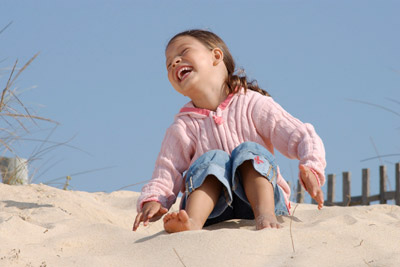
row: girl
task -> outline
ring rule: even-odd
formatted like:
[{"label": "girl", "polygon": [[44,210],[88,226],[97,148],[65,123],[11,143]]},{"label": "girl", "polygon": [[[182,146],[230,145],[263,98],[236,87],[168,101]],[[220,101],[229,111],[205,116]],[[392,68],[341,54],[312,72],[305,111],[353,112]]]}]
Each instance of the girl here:
[{"label": "girl", "polygon": [[299,159],[299,178],[302,184],[321,209],[325,200],[320,186],[325,182],[324,170],[326,165],[324,146],[312,125],[301,122],[289,114],[253,81],[249,82],[246,76],[235,74],[235,63],[225,43],[214,33],[202,30],[190,30],[175,35],[169,42],[165,50],[168,78],[175,90],[191,99],[180,111],[167,131],[158,156],[152,180],[144,186],[137,203],[138,212],[133,227],[134,232],[142,221],[145,227],[149,222],[157,220],[167,213],[180,191],[184,192],[179,212],[173,212],[164,216],[164,227],[167,232],[174,232],[200,229],[204,226],[230,219],[255,219],[256,229],[271,228],[280,228],[276,215],[288,215],[290,208],[290,188],[281,175],[272,155],[275,148],[289,158]]}]

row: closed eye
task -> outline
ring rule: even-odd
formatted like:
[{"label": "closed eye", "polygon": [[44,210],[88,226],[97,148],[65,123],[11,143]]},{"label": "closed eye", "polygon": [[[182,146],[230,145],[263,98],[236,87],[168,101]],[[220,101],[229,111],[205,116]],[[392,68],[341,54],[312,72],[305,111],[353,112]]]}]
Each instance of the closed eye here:
[{"label": "closed eye", "polygon": [[188,48],[185,48],[181,53],[181,55],[186,54],[184,53],[188,51]]},{"label": "closed eye", "polygon": [[[179,56],[181,56],[185,54],[189,49],[190,48],[184,48],[180,54]],[[167,63],[167,70],[169,70],[170,66],[171,68],[172,63],[171,61],[168,65]]]}]

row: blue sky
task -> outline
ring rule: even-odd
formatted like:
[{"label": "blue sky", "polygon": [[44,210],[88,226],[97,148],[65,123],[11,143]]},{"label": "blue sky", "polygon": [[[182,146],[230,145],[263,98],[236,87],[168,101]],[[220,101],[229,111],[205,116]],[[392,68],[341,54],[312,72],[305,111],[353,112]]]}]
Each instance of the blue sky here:
[{"label": "blue sky", "polygon": [[[175,33],[192,28],[209,29],[221,36],[230,48],[238,66],[244,68],[249,77],[256,80],[289,112],[303,121],[312,123],[323,140],[326,148],[328,165],[325,173],[337,174],[337,200],[341,198],[341,171],[352,171],[352,195],[360,194],[361,169],[369,167],[373,176],[371,192],[378,193],[378,171],[379,159],[361,161],[377,155],[374,144],[380,155],[400,153],[400,117],[382,109],[350,100],[370,102],[400,112],[400,79],[400,34],[399,1],[200,1],[35,1],[1,0],[0,5],[0,29],[13,22],[0,36],[0,86],[5,87],[11,67],[18,58],[20,67],[36,53],[41,53],[22,74],[15,85],[24,104],[35,114],[58,121],[60,125],[51,133],[51,123],[27,124],[31,132],[24,138],[47,139],[57,142],[69,141],[67,146],[60,146],[41,155],[31,165],[30,174],[35,173],[34,182],[38,183],[72,175],[72,189],[90,191],[113,191],[127,185],[150,179],[164,133],[178,111],[188,100],[174,91],[167,79],[164,54],[165,45]],[[50,146],[36,141],[23,140],[13,145],[19,156],[29,158],[34,152]],[[290,181],[297,180],[297,160],[288,160],[278,154],[277,158],[284,177]],[[400,156],[382,158],[388,169],[393,189],[394,162],[400,161]],[[142,184],[127,189],[140,191]],[[81,174],[75,174],[102,168],[107,169]]]}]

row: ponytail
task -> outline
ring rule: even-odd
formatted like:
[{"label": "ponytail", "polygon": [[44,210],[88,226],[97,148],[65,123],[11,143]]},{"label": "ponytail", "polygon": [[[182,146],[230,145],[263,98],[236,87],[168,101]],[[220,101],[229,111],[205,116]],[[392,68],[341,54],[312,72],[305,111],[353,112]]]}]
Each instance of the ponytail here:
[{"label": "ponytail", "polygon": [[229,93],[236,93],[242,88],[244,88],[245,92],[249,89],[250,90],[255,91],[265,96],[270,96],[270,94],[266,91],[260,88],[256,80],[253,80],[249,81],[247,76],[245,74],[244,70],[240,69],[237,73],[238,74],[228,72],[228,76],[226,82],[226,83],[228,87]]}]

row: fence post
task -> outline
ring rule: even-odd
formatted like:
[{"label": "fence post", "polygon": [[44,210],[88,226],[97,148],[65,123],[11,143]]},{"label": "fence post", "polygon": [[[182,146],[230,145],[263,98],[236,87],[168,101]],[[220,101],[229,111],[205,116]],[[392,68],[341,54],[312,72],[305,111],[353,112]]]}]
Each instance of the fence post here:
[{"label": "fence post", "polygon": [[300,182],[300,180],[298,180],[297,187],[297,198],[296,196],[297,203],[303,203],[304,201],[304,190]]},{"label": "fence post", "polygon": [[29,183],[28,172],[28,161],[29,160],[18,157],[9,158],[7,157],[0,157],[0,171],[3,183],[11,185],[20,185],[27,184]]},{"label": "fence post", "polygon": [[329,174],[328,177],[328,186],[327,191],[328,189],[327,196],[327,201],[329,205],[333,205],[335,196],[335,178],[336,178],[335,174]]},{"label": "fence post", "polygon": [[370,171],[367,167],[366,169],[362,169],[362,189],[361,204],[364,205],[369,205],[370,185]]},{"label": "fence post", "polygon": [[396,205],[400,205],[400,162],[395,164],[395,177],[396,181],[395,182],[396,186],[395,197],[395,201]]},{"label": "fence post", "polygon": [[385,199],[386,185],[386,178],[387,176],[386,167],[385,165],[381,165],[379,171],[380,169],[380,204],[386,204],[387,202],[386,197]]},{"label": "fence post", "polygon": [[343,172],[343,206],[350,206],[351,198],[351,183],[350,185],[351,179],[351,173],[349,172]]}]

